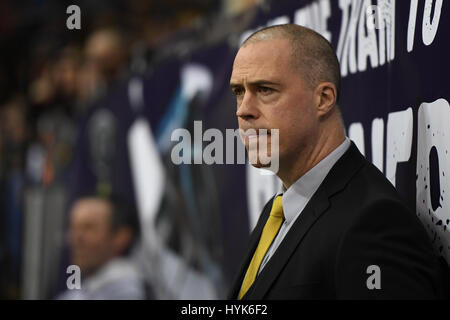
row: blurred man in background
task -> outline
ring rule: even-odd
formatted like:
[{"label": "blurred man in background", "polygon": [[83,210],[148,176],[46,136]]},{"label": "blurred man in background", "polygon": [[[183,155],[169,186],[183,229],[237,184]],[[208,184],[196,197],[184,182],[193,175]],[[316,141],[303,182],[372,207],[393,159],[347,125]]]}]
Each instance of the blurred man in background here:
[{"label": "blurred man in background", "polygon": [[84,48],[84,61],[79,71],[78,88],[78,94],[81,100],[86,102],[101,95],[106,88],[112,83],[117,80],[125,73],[127,64],[128,54],[123,36],[119,31],[111,28],[101,28],[92,33],[87,39]]},{"label": "blurred man in background", "polygon": [[85,197],[76,201],[72,207],[70,215],[70,221],[69,238],[72,263],[78,266],[81,270],[81,289],[66,290],[58,299],[87,299],[91,300],[102,299],[147,299],[146,287],[138,269],[131,259],[125,256],[130,250],[138,233],[137,224],[135,220],[136,215],[120,200],[116,198]]}]

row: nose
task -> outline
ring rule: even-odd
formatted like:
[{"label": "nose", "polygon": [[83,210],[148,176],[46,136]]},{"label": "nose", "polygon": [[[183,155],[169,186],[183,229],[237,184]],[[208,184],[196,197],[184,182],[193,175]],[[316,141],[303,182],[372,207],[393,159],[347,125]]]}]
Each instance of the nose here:
[{"label": "nose", "polygon": [[256,97],[248,90],[246,90],[242,99],[240,102],[238,100],[238,105],[236,115],[239,118],[246,120],[253,119],[257,118],[259,113],[257,105]]}]

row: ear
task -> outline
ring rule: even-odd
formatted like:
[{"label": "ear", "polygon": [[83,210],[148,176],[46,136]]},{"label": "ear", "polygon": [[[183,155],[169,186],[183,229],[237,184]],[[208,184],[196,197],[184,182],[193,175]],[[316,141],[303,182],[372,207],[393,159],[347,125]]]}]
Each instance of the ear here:
[{"label": "ear", "polygon": [[318,116],[321,117],[327,116],[330,112],[335,107],[337,99],[337,91],[336,87],[333,83],[329,82],[321,82],[316,88],[315,92],[316,108]]},{"label": "ear", "polygon": [[117,255],[119,255],[123,253],[131,243],[133,235],[131,229],[128,227],[121,227],[115,232],[113,240],[114,250]]}]

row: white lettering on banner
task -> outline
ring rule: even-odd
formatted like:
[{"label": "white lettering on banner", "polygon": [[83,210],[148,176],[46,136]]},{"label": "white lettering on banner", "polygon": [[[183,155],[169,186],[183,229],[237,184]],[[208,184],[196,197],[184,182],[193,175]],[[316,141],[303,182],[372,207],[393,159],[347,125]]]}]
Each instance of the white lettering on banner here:
[{"label": "white lettering on banner", "polygon": [[303,8],[297,10],[294,15],[294,22],[295,24],[304,26],[314,30],[322,35],[326,39],[331,42],[332,38],[332,34],[328,29],[328,20],[331,15],[331,9],[330,0],[319,0],[321,1],[311,3],[311,4]]},{"label": "white lettering on banner", "polygon": [[368,30],[377,29],[380,27],[380,13],[378,9],[378,6],[374,5],[370,5],[366,6],[366,25]]},{"label": "white lettering on banner", "polygon": [[450,193],[450,157],[449,153],[450,145],[450,106],[448,101],[443,98],[431,103],[423,103],[420,107],[418,113],[418,130],[416,192],[417,214],[424,224],[432,239],[436,249],[450,262],[450,236],[448,229],[450,226],[450,199],[448,196]]},{"label": "white lettering on banner", "polygon": [[387,127],[387,139],[386,162],[386,176],[391,183],[395,186],[396,184],[396,173],[397,163],[409,161],[411,153],[413,126],[413,113],[411,108],[403,111],[390,113],[388,116]]},{"label": "white lettering on banner", "polygon": [[[443,1],[441,0],[426,0],[424,12],[424,15],[422,27],[422,35],[424,44],[428,46],[432,44],[436,36],[440,20],[441,12]],[[431,21],[431,12],[434,1],[434,10],[433,21]]]},{"label": "white lettering on banner", "polygon": [[[424,14],[422,22],[422,37],[423,43],[427,46],[431,45],[434,41],[438,30],[442,8],[443,2],[442,0],[426,0],[424,10]],[[408,24],[407,47],[407,52],[412,52],[414,47],[414,41],[416,26],[418,4],[418,0],[411,0],[409,20]],[[433,5],[434,2],[434,11],[433,18],[431,21],[431,16]]]},{"label": "white lettering on banner", "polygon": [[[351,3],[352,8],[350,18],[346,27],[342,26],[340,31],[347,30],[344,37],[341,33],[340,39],[344,44],[338,43],[338,50],[341,66],[341,75],[344,77],[348,75],[348,72],[353,73],[357,73],[356,48],[356,34],[357,24],[361,7],[362,2],[359,0],[352,0]],[[348,12],[348,6],[350,5],[350,1],[346,0],[340,0],[339,4],[342,10]],[[345,6],[344,9],[341,5]]]},{"label": "white lettering on banner", "polygon": [[383,156],[384,154],[384,120],[381,118],[377,118],[372,121],[372,132],[371,136],[372,154],[372,161],[375,166],[382,172],[384,172],[383,166],[384,166]]},{"label": "white lettering on banner", "polygon": [[[368,57],[372,68],[376,68],[394,60],[396,55],[396,44],[395,40],[396,28],[396,0],[377,0],[375,5],[373,0],[339,0],[339,7],[341,11],[341,24],[336,53],[341,65],[341,75],[345,77],[350,74],[366,71]],[[328,21],[332,14],[330,0],[318,0],[295,11],[293,23],[311,28],[319,33],[331,42],[332,34],[328,28]],[[425,0],[424,13],[422,23],[422,40],[427,47],[434,42],[438,31],[443,4],[443,0]],[[418,7],[418,0],[411,0],[409,18],[407,30],[407,52],[413,51]],[[284,15],[268,21],[266,25],[243,32],[240,38],[240,45],[254,32],[268,26],[289,23],[289,17]]]},{"label": "white lettering on banner", "polygon": [[336,53],[339,59],[340,57],[341,59],[342,54],[345,37],[346,37],[349,18],[349,9],[351,1],[352,0],[339,0],[339,5],[341,12],[342,16],[341,21],[341,25],[339,37],[337,50]]},{"label": "white lettering on banner", "polygon": [[389,62],[394,60],[395,56],[395,32],[396,28],[395,19],[395,0],[378,0],[379,22],[378,35],[379,33],[379,60],[380,66],[384,65],[387,60]]},{"label": "white lettering on banner", "polygon": [[[367,17],[366,10],[361,10],[360,15],[360,22],[358,26],[358,71],[366,71],[367,67],[367,57],[369,57],[372,68],[378,67],[378,48],[376,35],[375,28],[367,28],[367,23],[366,21]],[[368,8],[371,7],[371,0],[364,0],[363,5],[364,8]],[[367,30],[367,36],[366,33],[366,28]]]},{"label": "white lettering on banner", "polygon": [[416,24],[417,14],[418,4],[418,0],[411,0],[410,8],[410,12],[408,25],[407,44],[407,51],[410,52],[413,50],[414,44],[414,40]]},{"label": "white lettering on banner", "polygon": [[[422,103],[418,112],[416,197],[417,214],[427,229],[433,240],[435,247],[446,260],[450,263],[450,234],[448,230],[450,226],[450,198],[446,197],[446,193],[450,193],[450,159],[449,155],[450,145],[450,105],[446,99],[440,99],[432,103]],[[398,163],[411,161],[412,143],[414,125],[413,108],[408,108],[402,111],[389,113],[387,122],[386,135],[386,149],[385,160],[386,166],[385,175],[395,187],[396,181],[396,171]],[[384,119],[377,118],[372,121],[371,140],[372,146],[372,162],[382,171],[383,165]],[[364,154],[364,129],[362,123],[356,122],[349,125],[349,136]]]},{"label": "white lettering on banner", "polygon": [[[378,0],[376,8],[376,28],[368,27],[370,16],[367,12],[375,7],[370,0],[339,0],[339,6],[342,12],[341,31],[338,44],[337,54],[341,64],[341,73],[343,77],[358,72],[366,71],[367,67],[367,57],[369,57],[372,68],[383,65],[388,61],[393,61],[395,57],[395,0]],[[349,18],[350,6],[351,4],[351,13]],[[375,29],[379,32],[377,37]],[[358,54],[355,53],[357,48]]]},{"label": "white lettering on banner", "polygon": [[350,139],[353,141],[363,155],[365,155],[364,131],[364,129],[362,123],[354,123],[350,125],[348,134]]}]

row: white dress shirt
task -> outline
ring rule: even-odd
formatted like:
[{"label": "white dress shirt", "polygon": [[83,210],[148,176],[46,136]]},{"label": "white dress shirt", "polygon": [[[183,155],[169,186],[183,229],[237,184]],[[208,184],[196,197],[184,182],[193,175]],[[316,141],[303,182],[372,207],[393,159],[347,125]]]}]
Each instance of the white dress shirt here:
[{"label": "white dress shirt", "polygon": [[347,137],[344,142],[340,145],[327,156],[290,186],[286,191],[283,186],[276,196],[282,195],[282,203],[285,220],[263,259],[258,272],[258,276],[262,270],[273,255],[288,232],[321,184],[331,169],[335,164],[349,148],[351,144],[350,140]]}]

